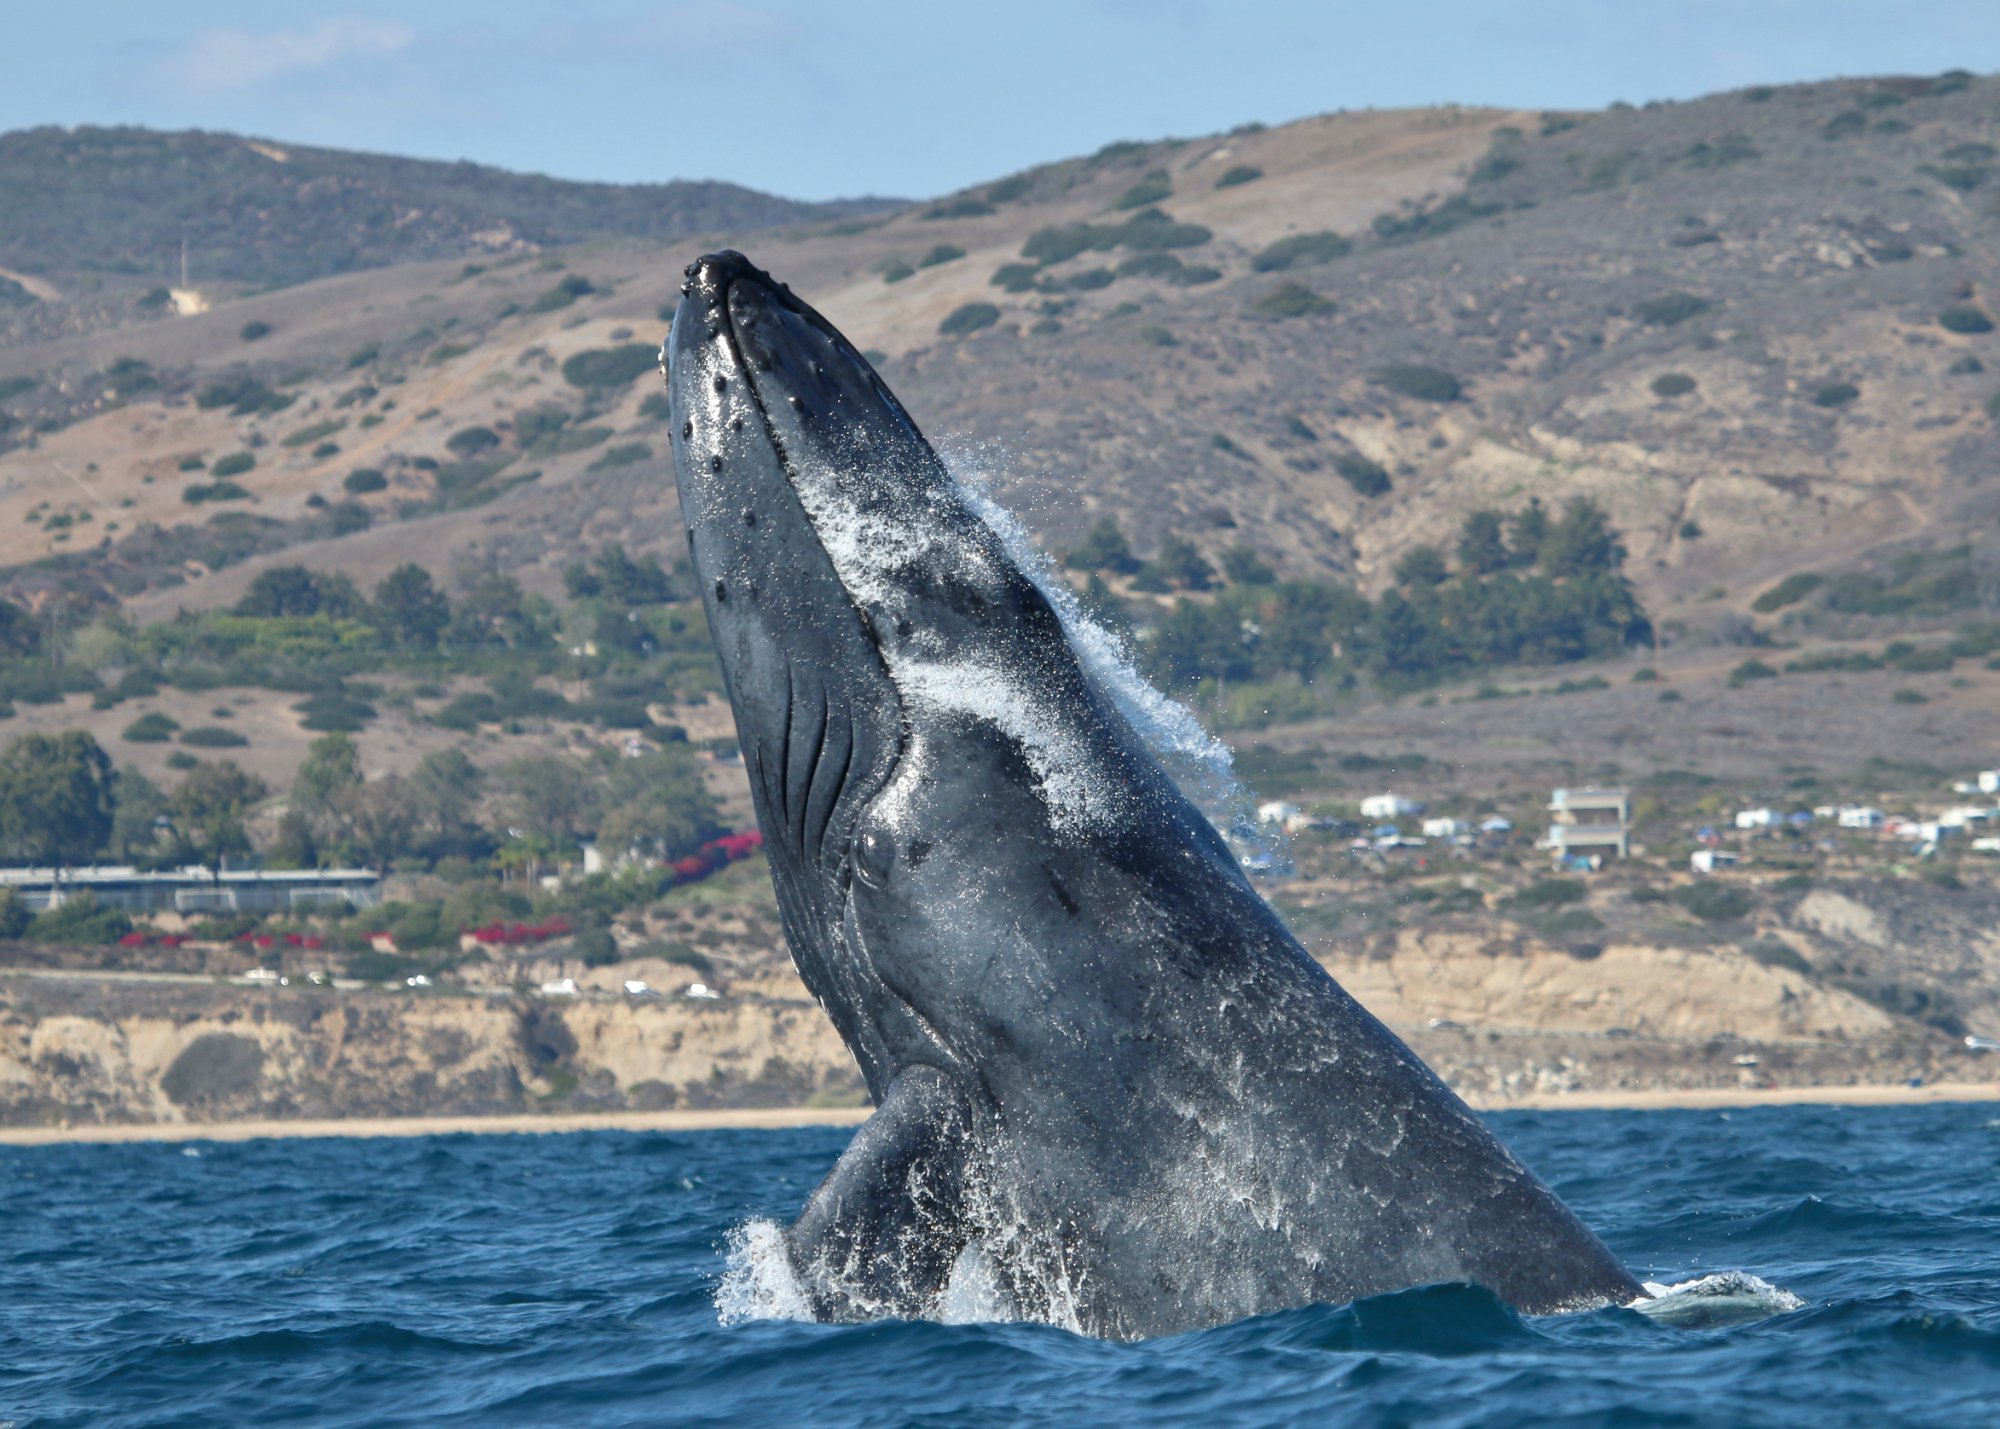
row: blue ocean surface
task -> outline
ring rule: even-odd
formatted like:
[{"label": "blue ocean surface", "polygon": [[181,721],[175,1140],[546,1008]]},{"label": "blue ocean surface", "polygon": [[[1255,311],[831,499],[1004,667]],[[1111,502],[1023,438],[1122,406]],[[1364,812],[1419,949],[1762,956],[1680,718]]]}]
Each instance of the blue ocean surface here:
[{"label": "blue ocean surface", "polygon": [[2000,1104],[1892,1108],[1510,1113],[1493,1118],[1500,1132],[1646,1280],[1675,1284],[1718,1271],[1747,1271],[1802,1298],[1803,1307],[1731,1324],[1674,1324],[1626,1309],[1523,1319],[1480,1290],[1447,1285],[1286,1312],[1170,1339],[1116,1345],[1033,1324],[731,1322],[717,1308],[732,1242],[754,1216],[787,1220],[845,1145],[848,1130],[293,1140],[0,1149],[0,1425],[914,1425],[1196,1423],[1845,1425],[2000,1421]]}]

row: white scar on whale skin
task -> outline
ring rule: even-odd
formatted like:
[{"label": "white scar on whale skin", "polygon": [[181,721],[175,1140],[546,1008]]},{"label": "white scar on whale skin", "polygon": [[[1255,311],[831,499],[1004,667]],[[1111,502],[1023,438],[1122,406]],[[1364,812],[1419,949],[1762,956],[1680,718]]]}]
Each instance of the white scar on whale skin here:
[{"label": "white scar on whale skin", "polygon": [[[1048,600],[1087,679],[1132,726],[1181,789],[1217,828],[1288,868],[1287,841],[1261,828],[1252,816],[1252,797],[1235,777],[1231,750],[1207,731],[1189,707],[1163,694],[1138,672],[1121,640],[1090,617],[1047,556],[1034,546],[1021,522],[987,493],[983,463],[970,452],[950,447],[940,452],[953,481],[952,491],[898,502],[890,512],[860,511],[844,492],[840,473],[817,462],[795,473],[794,488],[836,572],[859,605],[888,600],[894,595],[893,573],[960,539],[953,527],[963,508],[989,529],[1010,561]],[[1060,718],[1033,672],[919,649],[883,653],[892,680],[912,703],[988,722],[1021,746],[1056,829],[1072,831],[1118,817],[1124,794],[1093,779],[1084,748]]]}]

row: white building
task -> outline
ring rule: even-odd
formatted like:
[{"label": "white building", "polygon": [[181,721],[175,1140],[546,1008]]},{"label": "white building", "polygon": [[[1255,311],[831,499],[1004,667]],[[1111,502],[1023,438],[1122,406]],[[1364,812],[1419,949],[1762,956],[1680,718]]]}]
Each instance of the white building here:
[{"label": "white building", "polygon": [[2000,794],[2000,769],[1981,771],[1977,776],[1977,785],[1980,792],[1990,794]]},{"label": "white building", "polygon": [[1427,838],[1448,839],[1471,833],[1470,826],[1462,820],[1450,817],[1431,817],[1423,819],[1421,826],[1422,834]]},{"label": "white building", "polygon": [[1625,789],[1554,789],[1549,807],[1551,822],[1546,842],[1561,858],[1580,851],[1587,854],[1613,851],[1620,859],[1629,857],[1630,810],[1629,796]]},{"label": "white building", "polygon": [[1287,825],[1300,814],[1301,810],[1295,803],[1279,800],[1274,800],[1258,805],[1256,812],[1259,823],[1267,825]]},{"label": "white building", "polygon": [[1783,822],[1783,815],[1777,811],[1768,807],[1739,810],[1734,817],[1735,827],[1739,830],[1760,830],[1781,826]]},{"label": "white building", "polygon": [[1719,869],[1734,868],[1738,863],[1738,855],[1732,851],[1712,848],[1706,848],[1695,851],[1691,856],[1689,865],[1694,873],[1711,874]]},{"label": "white building", "polygon": [[1837,809],[1838,825],[1843,828],[1872,830],[1881,828],[1885,822],[1885,815],[1881,810],[1871,806],[1843,805]]},{"label": "white building", "polygon": [[1426,806],[1422,802],[1410,800],[1391,792],[1365,798],[1360,803],[1360,814],[1365,819],[1392,820],[1407,816],[1423,814]]}]

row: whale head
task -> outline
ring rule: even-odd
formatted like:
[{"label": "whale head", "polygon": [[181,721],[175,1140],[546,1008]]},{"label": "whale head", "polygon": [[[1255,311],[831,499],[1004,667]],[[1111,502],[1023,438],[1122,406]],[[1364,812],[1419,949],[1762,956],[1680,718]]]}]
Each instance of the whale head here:
[{"label": "whale head", "polygon": [[1081,855],[1108,857],[1168,838],[1233,875],[1233,862],[1211,827],[1186,802],[1082,666],[1055,609],[978,514],[901,404],[840,331],[739,254],[724,251],[693,263],[665,352],[677,477],[687,529],[794,958],[877,1092],[901,1065],[970,1059],[981,1034],[1016,1037],[993,1019],[1018,1000],[978,998],[982,961],[1028,979],[1063,975],[1042,965],[1063,939],[1028,935],[1025,921],[1077,919]]}]

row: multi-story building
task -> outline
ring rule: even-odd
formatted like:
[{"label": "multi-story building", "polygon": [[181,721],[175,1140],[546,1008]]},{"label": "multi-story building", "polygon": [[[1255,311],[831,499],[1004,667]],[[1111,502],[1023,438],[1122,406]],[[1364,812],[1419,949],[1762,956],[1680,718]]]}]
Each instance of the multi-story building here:
[{"label": "multi-story building", "polygon": [[1555,789],[1548,807],[1552,819],[1546,842],[1559,856],[1615,854],[1619,859],[1629,857],[1630,803],[1628,792],[1623,789]]}]

